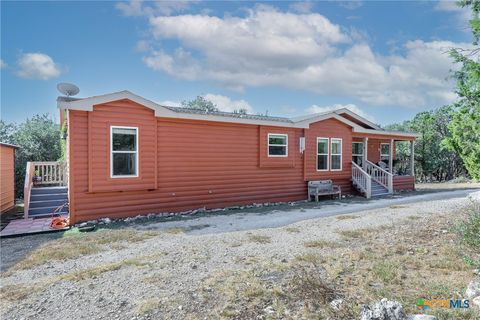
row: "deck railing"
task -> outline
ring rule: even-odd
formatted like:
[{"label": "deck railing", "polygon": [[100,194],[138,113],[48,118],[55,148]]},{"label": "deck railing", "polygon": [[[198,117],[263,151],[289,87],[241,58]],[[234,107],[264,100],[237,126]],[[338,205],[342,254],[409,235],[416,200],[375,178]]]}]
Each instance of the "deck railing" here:
[{"label": "deck railing", "polygon": [[393,193],[393,174],[392,174],[371,162],[367,160],[365,164],[366,164],[365,170],[372,178],[373,179],[381,185],[388,189],[388,193]]},{"label": "deck railing", "polygon": [[358,165],[354,162],[352,160],[352,179],[353,181],[361,191],[365,194],[366,198],[370,198],[371,196],[371,176]]},{"label": "deck railing", "polygon": [[31,190],[34,186],[57,185],[63,186],[67,185],[68,179],[65,162],[61,161],[56,161],[52,162],[27,162],[24,189],[24,215],[26,219],[28,216]]},{"label": "deck railing", "polygon": [[33,184],[34,168],[33,163],[31,162],[27,162],[25,178],[24,187],[24,219],[28,218],[29,205],[30,201],[30,195]]},{"label": "deck railing", "polygon": [[62,186],[67,184],[67,180],[66,167],[64,162],[60,161],[56,161],[54,162],[33,162],[34,170],[37,182],[34,184],[39,185],[62,185]]}]

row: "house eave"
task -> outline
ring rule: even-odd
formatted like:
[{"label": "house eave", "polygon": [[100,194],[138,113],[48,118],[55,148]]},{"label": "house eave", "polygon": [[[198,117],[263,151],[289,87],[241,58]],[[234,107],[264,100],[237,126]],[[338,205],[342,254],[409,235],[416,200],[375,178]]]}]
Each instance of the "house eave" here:
[{"label": "house eave", "polygon": [[[379,135],[389,135],[416,138],[418,135],[411,133],[384,131],[379,127],[365,119],[346,109],[341,109],[305,117],[289,119],[285,117],[285,121],[262,119],[257,119],[237,117],[233,117],[211,114],[185,113],[174,111],[166,107],[144,98],[126,90],[117,92],[85,98],[84,99],[60,97],[56,100],[58,108],[68,110],[93,111],[95,105],[105,104],[109,102],[127,99],[154,110],[155,117],[219,122],[242,124],[271,126],[280,127],[309,129],[311,123],[317,122],[329,119],[335,119],[351,127],[353,132],[374,134]],[[375,126],[376,129],[367,129],[356,123],[341,116],[340,113],[346,113],[370,126]]]}]

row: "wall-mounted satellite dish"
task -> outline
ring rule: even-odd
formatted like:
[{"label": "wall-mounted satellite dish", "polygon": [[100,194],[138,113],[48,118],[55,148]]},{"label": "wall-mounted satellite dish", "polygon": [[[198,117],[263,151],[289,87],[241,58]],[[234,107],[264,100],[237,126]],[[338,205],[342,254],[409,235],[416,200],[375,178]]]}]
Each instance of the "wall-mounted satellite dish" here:
[{"label": "wall-mounted satellite dish", "polygon": [[76,85],[69,83],[59,83],[57,86],[58,91],[63,94],[69,97],[78,94],[80,90],[79,89]]}]

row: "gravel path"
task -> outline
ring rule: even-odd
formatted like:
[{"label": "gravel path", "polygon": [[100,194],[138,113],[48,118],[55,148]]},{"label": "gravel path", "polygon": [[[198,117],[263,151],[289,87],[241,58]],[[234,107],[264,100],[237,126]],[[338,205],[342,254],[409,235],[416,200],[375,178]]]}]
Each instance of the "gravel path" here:
[{"label": "gravel path", "polygon": [[[145,228],[164,231],[143,241],[137,242],[124,241],[107,245],[102,252],[64,261],[51,261],[26,270],[15,270],[15,264],[38,248],[57,241],[56,235],[43,235],[6,239],[1,242],[1,257],[2,271],[1,284],[2,294],[10,299],[2,299],[0,305],[3,319],[150,319],[150,314],[142,312],[153,302],[157,311],[154,318],[177,319],[191,318],[192,311],[201,319],[209,312],[201,293],[209,289],[205,281],[215,274],[224,270],[240,269],[251,263],[288,261],[307,251],[303,244],[307,241],[321,240],[336,241],[341,239],[338,231],[365,228],[378,228],[412,222],[412,216],[426,223],[437,216],[446,215],[469,206],[472,198],[480,201],[480,191],[460,190],[449,192],[348,203],[339,202],[318,208],[296,209],[285,212],[276,209],[270,212],[254,213],[245,212],[233,215],[203,217],[188,220],[135,226],[139,233]],[[338,219],[338,214],[355,214],[355,219]],[[186,228],[190,231],[177,233],[167,231],[177,227]]]},{"label": "gravel path", "polygon": [[163,230],[171,228],[185,228],[187,233],[197,235],[262,229],[269,228],[277,228],[302,221],[313,219],[353,213],[369,214],[369,211],[399,205],[405,205],[419,202],[443,200],[463,198],[479,189],[464,189],[462,190],[447,191],[415,195],[397,195],[367,200],[363,198],[357,197],[350,199],[323,202],[319,202],[319,205],[311,208],[312,203],[308,203],[290,208],[268,208],[259,212],[244,210],[240,213],[229,215],[216,215],[191,219],[187,216],[183,221],[171,221],[156,223],[152,223],[145,226],[139,226],[139,229],[159,230]]}]

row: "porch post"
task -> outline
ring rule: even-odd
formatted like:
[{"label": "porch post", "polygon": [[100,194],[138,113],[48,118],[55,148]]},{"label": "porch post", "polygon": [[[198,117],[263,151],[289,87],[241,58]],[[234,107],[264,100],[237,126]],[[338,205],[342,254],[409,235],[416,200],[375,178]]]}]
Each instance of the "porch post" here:
[{"label": "porch post", "polygon": [[366,164],[368,151],[368,137],[364,137],[363,140],[363,159],[362,166],[365,171],[366,168]]},{"label": "porch post", "polygon": [[394,141],[392,138],[390,141],[389,163],[389,171],[392,175],[393,173],[393,155]]},{"label": "porch post", "polygon": [[410,151],[411,155],[410,156],[410,160],[411,176],[415,176],[414,165],[414,141],[413,139],[410,143]]}]

